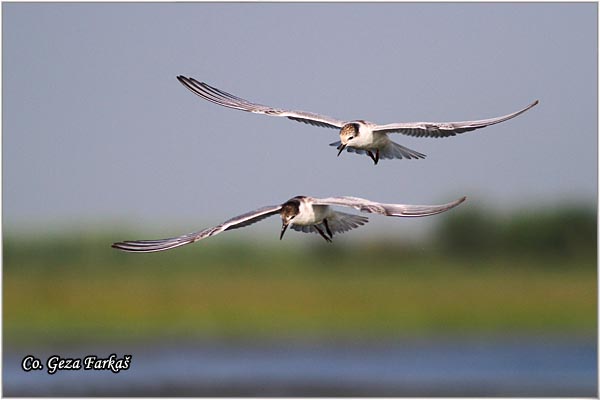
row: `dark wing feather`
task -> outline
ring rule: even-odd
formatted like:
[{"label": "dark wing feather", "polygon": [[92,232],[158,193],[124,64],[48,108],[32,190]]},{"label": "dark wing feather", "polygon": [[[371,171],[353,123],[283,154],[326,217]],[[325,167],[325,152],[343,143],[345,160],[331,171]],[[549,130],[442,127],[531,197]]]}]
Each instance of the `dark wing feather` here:
[{"label": "dark wing feather", "polygon": [[436,137],[434,138],[453,136],[503,122],[514,118],[530,109],[539,103],[537,100],[528,106],[516,112],[504,116],[481,120],[457,122],[443,122],[439,123],[435,122],[395,123],[384,125],[378,125],[373,128],[374,132],[387,133],[398,133],[418,137]]},{"label": "dark wing feather", "polygon": [[266,218],[279,212],[282,206],[278,205],[276,206],[267,206],[235,217],[228,220],[221,224],[214,227],[172,238],[153,240],[146,240],[126,241],[114,243],[111,247],[121,250],[131,252],[154,252],[167,250],[195,242],[220,233],[227,230],[231,230],[247,226]]},{"label": "dark wing feather", "polygon": [[375,202],[365,199],[354,197],[342,196],[344,197],[335,197],[320,199],[315,199],[315,204],[322,205],[329,205],[350,207],[366,213],[375,213],[387,216],[406,217],[420,217],[432,215],[444,212],[455,207],[464,201],[467,197],[463,197],[453,202],[441,205],[435,205],[431,206],[427,205],[388,204]]},{"label": "dark wing feather", "polygon": [[251,102],[211,86],[203,82],[199,82],[193,78],[178,76],[177,79],[187,88],[195,94],[204,99],[213,103],[226,107],[259,114],[283,117],[286,117],[292,120],[317,126],[338,129],[344,126],[345,122],[331,117],[303,111],[294,111],[276,108]]}]

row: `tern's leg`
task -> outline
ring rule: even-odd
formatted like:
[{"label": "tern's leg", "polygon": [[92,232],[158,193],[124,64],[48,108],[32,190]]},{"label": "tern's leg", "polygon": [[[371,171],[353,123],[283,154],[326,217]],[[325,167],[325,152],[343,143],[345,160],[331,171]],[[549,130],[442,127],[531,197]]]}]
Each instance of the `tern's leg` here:
[{"label": "tern's leg", "polygon": [[377,148],[374,162],[376,166],[379,160],[380,155],[380,151],[379,148]]},{"label": "tern's leg", "polygon": [[369,150],[367,150],[367,153],[370,158],[374,161],[375,161],[375,159],[373,153]]},{"label": "tern's leg", "polygon": [[332,242],[332,240],[328,237],[325,234],[317,225],[314,225],[315,228],[322,237],[328,242]]},{"label": "tern's leg", "polygon": [[369,150],[367,150],[367,153],[372,160],[373,160],[375,165],[378,163],[379,157],[379,150],[377,150],[377,156],[376,156]]},{"label": "tern's leg", "polygon": [[327,232],[332,239],[333,235],[329,227],[327,219],[323,219],[323,222]]}]

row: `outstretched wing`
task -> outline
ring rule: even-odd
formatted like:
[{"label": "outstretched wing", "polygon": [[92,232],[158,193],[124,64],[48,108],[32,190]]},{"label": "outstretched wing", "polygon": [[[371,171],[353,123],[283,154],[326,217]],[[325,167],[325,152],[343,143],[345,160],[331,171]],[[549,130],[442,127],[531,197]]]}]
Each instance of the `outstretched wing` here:
[{"label": "outstretched wing", "polygon": [[339,129],[345,125],[345,122],[331,117],[302,111],[294,111],[275,108],[251,102],[220,90],[205,83],[197,81],[193,78],[188,78],[181,75],[176,78],[187,88],[195,94],[206,100],[225,107],[231,108],[254,113],[274,116],[285,117],[297,121],[317,126]]},{"label": "outstretched wing", "polygon": [[455,207],[464,201],[467,197],[463,197],[453,202],[441,205],[418,205],[388,204],[375,202],[365,199],[354,197],[342,196],[344,197],[333,197],[321,199],[315,199],[315,205],[329,205],[350,207],[366,213],[375,213],[387,216],[406,217],[420,217],[432,215],[444,212]]},{"label": "outstretched wing", "polygon": [[472,121],[454,122],[444,122],[440,123],[434,122],[397,123],[382,125],[377,125],[373,128],[374,132],[389,133],[398,133],[418,137],[446,137],[482,128],[509,120],[516,117],[530,109],[540,102],[537,100],[528,106],[516,112],[504,116],[488,119]]},{"label": "outstretched wing", "polygon": [[279,212],[282,206],[278,205],[276,206],[268,206],[237,216],[232,218],[217,226],[177,237],[164,239],[152,240],[127,241],[114,243],[111,247],[124,251],[135,252],[154,252],[167,250],[195,242],[220,233],[227,230],[235,229],[247,226]]}]

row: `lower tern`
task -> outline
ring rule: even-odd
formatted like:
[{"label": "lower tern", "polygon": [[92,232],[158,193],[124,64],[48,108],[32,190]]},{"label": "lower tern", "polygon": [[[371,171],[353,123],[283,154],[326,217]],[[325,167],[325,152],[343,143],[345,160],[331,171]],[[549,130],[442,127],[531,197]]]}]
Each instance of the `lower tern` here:
[{"label": "lower tern", "polygon": [[177,79],[187,88],[195,94],[206,100],[225,107],[254,113],[288,118],[292,120],[316,126],[339,129],[340,140],[329,145],[336,146],[339,155],[345,150],[359,154],[367,154],[376,165],[380,159],[424,159],[425,155],[389,140],[388,133],[397,133],[417,137],[432,137],[436,138],[453,136],[503,122],[514,118],[530,109],[539,103],[538,99],[519,111],[499,117],[479,120],[456,122],[422,122],[394,123],[381,125],[363,120],[345,121],[323,115],[302,111],[297,111],[275,108],[251,102],[223,91],[190,77],[178,76]]},{"label": "lower tern", "polygon": [[441,205],[418,205],[386,204],[355,197],[332,197],[319,199],[305,196],[296,196],[282,204],[263,207],[232,218],[216,226],[199,231],[172,238],[153,240],[124,241],[112,244],[113,248],[130,252],[157,252],[171,249],[195,242],[218,234],[225,231],[244,227],[276,214],[280,215],[282,222],[282,227],[280,233],[280,241],[288,228],[307,233],[317,233],[328,242],[332,242],[334,233],[341,233],[361,226],[368,222],[368,217],[335,211],[330,206],[340,206],[353,208],[365,213],[374,213],[386,216],[403,217],[422,217],[438,214],[454,208],[466,200],[465,196],[453,202]]}]

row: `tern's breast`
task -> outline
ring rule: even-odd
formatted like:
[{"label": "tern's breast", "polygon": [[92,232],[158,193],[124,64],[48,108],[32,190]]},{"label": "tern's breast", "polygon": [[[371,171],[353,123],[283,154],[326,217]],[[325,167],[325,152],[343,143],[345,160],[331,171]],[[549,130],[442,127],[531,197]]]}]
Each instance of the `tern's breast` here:
[{"label": "tern's breast", "polygon": [[373,129],[374,124],[366,122],[359,125],[359,133],[354,139],[351,144],[352,147],[363,149],[371,149],[379,147],[387,140],[387,136],[384,134],[374,134],[372,129]]},{"label": "tern's breast", "polygon": [[314,205],[302,202],[299,209],[299,214],[294,218],[293,223],[297,225],[313,225],[321,222],[325,218],[326,218],[329,212],[329,206],[321,205]]}]

